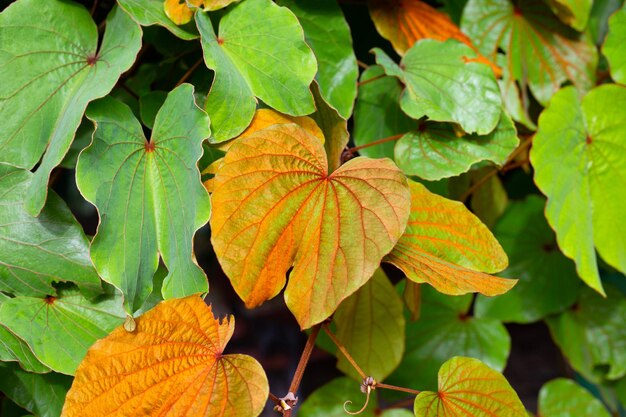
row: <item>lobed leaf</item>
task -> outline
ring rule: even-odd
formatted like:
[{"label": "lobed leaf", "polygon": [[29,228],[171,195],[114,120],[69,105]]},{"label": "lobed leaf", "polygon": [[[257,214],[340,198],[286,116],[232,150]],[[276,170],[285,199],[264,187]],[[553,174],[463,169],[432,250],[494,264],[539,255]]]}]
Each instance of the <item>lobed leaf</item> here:
[{"label": "lobed leaf", "polygon": [[287,305],[303,329],[325,320],[343,300],[367,282],[378,266],[382,257],[390,251],[404,230],[409,212],[409,191],[403,174],[388,160],[353,159],[330,174],[322,141],[301,127],[290,124],[271,126],[235,140],[218,169],[213,186],[212,202],[214,210],[211,220],[212,243],[221,265],[239,295],[249,307],[254,307],[275,296],[285,284],[285,274],[293,265],[285,294]]},{"label": "lobed leaf", "polygon": [[260,364],[250,356],[238,354],[223,354],[224,350],[234,331],[234,320],[232,316],[222,320],[214,318],[212,311],[197,295],[165,301],[135,320],[136,329],[130,333],[121,326],[93,345],[79,368],[63,409],[62,416],[122,416],[129,417],[151,415],[229,417],[256,417],[261,413],[268,396],[268,381]]},{"label": "lobed leaf", "polygon": [[504,293],[514,286],[517,281],[491,276],[477,271],[494,273],[506,268],[508,260],[505,253],[491,233],[462,203],[449,200],[430,192],[420,183],[409,181],[411,193],[411,212],[406,230],[392,251],[384,260],[398,267],[414,282],[430,284],[444,294],[457,295],[476,292],[491,296]]},{"label": "lobed leaf", "polygon": [[460,357],[455,357],[444,363],[439,372],[439,392],[421,392],[417,397],[414,405],[415,417],[494,417],[528,417],[525,409],[515,392],[503,376],[475,359]]},{"label": "lobed leaf", "polygon": [[0,163],[6,163],[30,170],[40,161],[26,195],[25,208],[31,215],[38,215],[45,203],[48,180],[52,169],[60,163],[68,150],[88,103],[109,93],[122,73],[131,67],[141,46],[141,29],[121,10],[115,7],[108,17],[102,45],[98,48],[97,28],[86,9],[75,3],[56,0],[42,2],[37,0],[19,0],[0,13],[0,79],[12,81],[0,83],[0,119],[3,123],[3,134],[0,140]]},{"label": "lobed leaf", "polygon": [[471,61],[476,57],[476,53],[468,46],[453,40],[442,42],[429,39],[425,39],[418,42],[407,51],[399,66],[380,49],[374,48],[377,63],[383,67],[387,75],[394,76],[401,80],[405,86],[400,102],[402,110],[412,118],[419,119],[426,116],[431,120],[458,123],[468,133],[488,134],[496,127],[500,118],[502,102],[499,89],[493,73],[488,67]]},{"label": "lobed leaf", "polygon": [[[208,14],[199,12],[196,16],[196,21],[201,38],[205,64],[216,73],[206,104],[206,109],[212,120],[214,141],[221,142],[237,136],[247,127],[254,115],[257,97],[269,106],[283,113],[296,116],[313,113],[315,107],[309,87],[317,71],[315,56],[305,41],[303,30],[295,16],[286,8],[278,6],[270,0],[246,0],[225,11],[220,21],[218,34],[215,30]],[[257,24],[258,16],[264,16],[265,24]]]},{"label": "lobed leaf", "polygon": [[604,85],[594,89],[582,99],[573,87],[568,87],[556,94],[540,118],[538,131],[534,138],[529,158],[535,170],[535,183],[548,198],[546,209],[547,220],[556,232],[558,244],[564,254],[576,262],[578,274],[587,284],[598,292],[603,293],[594,246],[605,261],[622,272],[626,272],[626,222],[616,221],[626,210],[626,199],[619,197],[626,188],[626,100],[626,88],[615,85]]},{"label": "lobed leaf", "polygon": [[152,290],[152,279],[157,268],[160,254],[169,272],[163,285],[162,293],[165,298],[179,297],[209,290],[206,277],[193,258],[193,238],[195,231],[207,222],[210,214],[210,200],[200,181],[200,175],[196,165],[202,154],[202,141],[210,135],[208,116],[195,105],[192,85],[184,84],[169,93],[157,116],[149,143],[144,137],[141,126],[127,106],[109,97],[92,104],[86,113],[97,127],[92,144],[82,152],[77,165],[77,183],[82,194],[98,208],[101,222],[91,247],[91,257],[101,276],[123,292],[126,310],[131,313],[139,309]]}]

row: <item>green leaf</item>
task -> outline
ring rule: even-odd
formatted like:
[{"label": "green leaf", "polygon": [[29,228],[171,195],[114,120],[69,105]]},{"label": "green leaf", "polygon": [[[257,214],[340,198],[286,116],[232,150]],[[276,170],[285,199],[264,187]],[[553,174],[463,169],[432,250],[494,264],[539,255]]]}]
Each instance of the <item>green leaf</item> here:
[{"label": "green leaf", "polygon": [[399,66],[380,49],[373,49],[377,63],[383,67],[386,74],[397,77],[404,83],[406,88],[401,97],[400,106],[406,114],[416,119],[426,116],[431,120],[458,123],[467,133],[489,134],[496,126],[500,118],[502,102],[499,89],[492,70],[489,66],[470,61],[478,56],[469,46],[454,40],[443,42],[430,39],[425,39],[415,43],[407,52]]},{"label": "green leaf", "polygon": [[122,73],[130,68],[141,45],[141,30],[127,14],[115,7],[109,15],[104,38],[99,50],[97,28],[85,8],[74,3],[56,0],[42,2],[37,0],[19,0],[0,13],[0,117],[3,134],[0,140],[0,161],[31,170],[43,156],[27,194],[26,209],[33,215],[37,215],[45,204],[48,179],[53,168],[59,164],[68,150],[88,103],[109,93]]},{"label": "green leaf", "polygon": [[440,293],[428,286],[422,286],[422,302],[421,317],[416,321],[407,323],[406,333],[407,335],[406,350],[403,361],[389,379],[390,383],[402,386],[408,386],[419,389],[436,389],[437,373],[440,366],[452,356],[468,356],[477,358],[499,371],[504,369],[510,351],[511,341],[506,329],[498,320],[487,318],[478,318],[470,315],[470,308],[472,301],[472,295],[450,297]]},{"label": "green leaf", "polygon": [[[340,304],[333,317],[333,321],[337,329],[336,336],[365,373],[378,381],[382,381],[397,367],[401,360],[404,352],[405,332],[405,323],[402,301],[382,269],[378,269],[370,280],[356,292]],[[359,381],[359,375],[343,355],[338,353],[338,367],[341,371]]]},{"label": "green leaf", "polygon": [[165,13],[164,4],[164,0],[118,0],[119,5],[138,23],[144,26],[159,25],[164,27],[173,34],[182,39],[189,40],[199,37],[196,28],[191,24],[180,26],[176,25]]},{"label": "green leaf", "polygon": [[489,167],[485,167],[480,169],[470,171],[469,174],[473,184],[478,184],[479,180],[484,182],[473,192],[470,203],[471,211],[491,230],[497,221],[506,209],[509,202],[507,193],[501,180],[498,175],[492,175],[493,168]]},{"label": "green leaf", "polygon": [[153,91],[141,96],[139,101],[141,118],[144,125],[151,129],[153,129],[156,117],[159,110],[162,106],[166,99],[168,93],[164,91]]},{"label": "green leaf", "polygon": [[494,234],[509,256],[509,268],[502,272],[502,276],[514,276],[520,279],[518,284],[507,293],[497,297],[478,297],[475,307],[476,316],[498,319],[507,322],[530,323],[541,319],[551,314],[560,312],[574,304],[578,295],[579,282],[573,262],[567,258],[559,251],[554,233],[547,223],[544,217],[545,200],[533,194],[524,201],[512,203],[495,228]]},{"label": "green leaf", "polygon": [[521,89],[516,79],[511,73],[511,69],[507,64],[507,57],[501,53],[496,56],[496,61],[502,70],[502,78],[498,82],[502,95],[503,104],[506,111],[511,117],[515,121],[522,124],[532,131],[536,131],[536,125],[529,114],[530,101],[529,94],[525,87]]},{"label": "green leaf", "polygon": [[620,10],[613,14],[609,20],[609,31],[603,47],[603,52],[609,62],[612,77],[617,83],[626,84],[626,55],[624,45],[626,42],[626,7],[622,7]]},{"label": "green leaf", "polygon": [[347,126],[347,120],[339,114],[337,110],[329,105],[322,96],[317,82],[312,83],[312,90],[314,97],[317,111],[310,116],[315,122],[322,132],[324,137],[324,146],[328,160],[328,173],[332,172],[338,168],[342,163],[342,156],[350,137]]},{"label": "green leaf", "polygon": [[17,404],[39,417],[59,417],[62,409],[66,394],[69,389],[73,379],[67,376],[54,373],[44,374],[35,374],[24,371],[15,364],[4,363],[0,363],[0,391]]},{"label": "green leaf", "polygon": [[608,23],[610,16],[622,6],[624,0],[594,0],[588,24],[588,29],[592,36],[593,41],[598,45],[602,44],[604,42],[608,29]]},{"label": "green leaf", "polygon": [[[379,66],[370,66],[361,75],[359,91],[354,113],[354,121],[353,138],[356,146],[368,145],[374,141],[405,133],[416,128],[419,124],[402,112],[399,104],[402,93],[402,86],[397,78],[385,76],[383,68]],[[387,157],[393,160],[395,141],[387,141],[380,144],[369,146],[359,150],[359,154],[372,158],[380,158]]]},{"label": "green leaf", "polygon": [[128,107],[113,99],[107,98],[92,104],[86,114],[97,126],[93,142],[80,156],[77,168],[77,184],[83,195],[98,208],[102,220],[91,247],[91,257],[101,276],[121,290],[125,297],[124,306],[131,313],[138,310],[151,292],[153,275],[157,269],[160,254],[169,272],[162,289],[165,298],[180,297],[208,290],[206,277],[193,258],[192,248],[194,232],[207,222],[210,214],[210,199],[200,180],[200,175],[196,165],[202,154],[202,141],[210,135],[208,116],[195,105],[192,85],[184,84],[171,92],[157,115],[150,143],[145,139],[140,125]]},{"label": "green leaf", "polygon": [[414,409],[416,417],[527,417],[526,411],[517,395],[503,376],[474,358],[455,357],[444,363],[439,372],[439,392],[421,392],[415,400]]},{"label": "green leaf", "polygon": [[490,161],[500,166],[506,162],[508,156],[519,144],[516,129],[511,119],[503,113],[497,126],[490,134],[483,136],[468,134],[458,135],[453,124],[433,123],[425,122],[416,130],[410,132],[400,138],[397,142],[394,150],[396,164],[408,175],[415,175],[426,180],[433,181],[458,175],[468,171],[473,164],[483,161]]},{"label": "green leaf", "polygon": [[541,389],[539,395],[539,415],[542,417],[612,417],[600,401],[596,398],[588,391],[570,379],[559,378],[546,383]]},{"label": "green leaf", "polygon": [[[341,377],[333,380],[314,391],[299,407],[298,414],[299,417],[345,417],[344,403],[347,401],[354,404],[345,404],[345,407],[350,410],[358,408],[365,400],[365,395],[360,392],[359,383],[345,377]],[[372,394],[367,408],[358,416],[363,417],[412,417],[413,415],[410,411],[402,409],[388,409],[380,413],[376,411],[378,406],[376,396]]]},{"label": "green leaf", "polygon": [[570,80],[580,91],[587,91],[595,85],[595,74],[598,57],[596,48],[587,35],[582,35],[561,22],[542,0],[527,0],[514,4],[509,0],[470,0],[465,8],[462,23],[462,29],[485,56],[494,59],[500,47],[507,55],[507,70],[511,77],[520,83],[522,90],[528,86],[539,103],[545,105],[565,81]]},{"label": "green leaf", "polygon": [[584,287],[577,303],[572,308],[557,316],[550,317],[546,319],[553,338],[564,354],[572,367],[590,381],[599,382],[604,378],[613,380],[626,376],[626,329],[623,325],[626,321],[626,298],[618,291],[608,287],[606,299]]},{"label": "green leaf", "polygon": [[552,10],[562,22],[572,27],[578,31],[582,31],[586,28],[594,0],[548,0],[548,4]]},{"label": "green leaf", "polygon": [[278,4],[288,7],[297,17],[303,28],[306,41],[311,47],[317,59],[319,66],[318,72],[316,76],[323,98],[338,111],[341,116],[346,119],[351,116],[357,92],[357,81],[359,74],[356,58],[352,45],[352,39],[350,29],[336,0],[318,0],[314,2],[306,0],[279,0]]},{"label": "green leaf", "polygon": [[37,358],[54,371],[70,375],[74,373],[90,346],[97,340],[105,336],[124,321],[126,315],[122,308],[121,296],[101,296],[93,301],[86,300],[76,289],[59,290],[58,297],[50,297],[41,298],[18,296],[0,304],[0,322],[28,344]]},{"label": "green leaf", "polygon": [[535,171],[535,183],[548,198],[546,214],[549,223],[556,232],[558,244],[564,254],[576,262],[578,274],[589,286],[602,293],[594,246],[605,261],[622,272],[626,272],[626,222],[618,221],[626,211],[626,198],[621,198],[626,186],[626,89],[616,85],[604,85],[594,89],[581,100],[574,88],[568,87],[557,93],[540,117],[538,133],[534,136],[530,159]]},{"label": "green leaf", "polygon": [[26,195],[33,179],[33,174],[27,171],[0,164],[0,241],[0,290],[18,295],[40,296],[53,295],[57,293],[52,284],[56,282],[75,282],[86,294],[93,295],[101,292],[101,283],[89,257],[89,243],[80,226],[59,196],[51,192],[45,207],[38,217],[34,217],[27,213],[25,206]]},{"label": "green leaf", "polygon": [[[199,12],[195,15],[201,38],[206,66],[215,71],[215,78],[206,103],[206,109],[211,118],[213,127],[213,140],[219,142],[234,138],[248,126],[254,115],[257,97],[269,106],[283,113],[291,115],[305,115],[316,111],[309,87],[317,71],[315,56],[304,40],[303,30],[295,16],[286,8],[278,6],[270,0],[247,0],[227,9],[220,22],[217,35],[208,14]],[[264,22],[258,22],[261,15]]]}]

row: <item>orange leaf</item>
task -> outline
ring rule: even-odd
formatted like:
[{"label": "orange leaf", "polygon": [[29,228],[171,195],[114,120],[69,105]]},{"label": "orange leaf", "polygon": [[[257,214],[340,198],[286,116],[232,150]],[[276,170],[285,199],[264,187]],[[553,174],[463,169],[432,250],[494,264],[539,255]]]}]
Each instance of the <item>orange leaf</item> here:
[{"label": "orange leaf", "polygon": [[517,281],[488,275],[478,271],[493,273],[503,270],[508,264],[507,256],[491,232],[462,203],[449,200],[430,192],[421,184],[409,181],[411,192],[411,215],[405,232],[385,261],[397,266],[413,281],[420,283],[428,283],[444,294],[459,295],[471,292],[478,292],[490,296],[501,294],[513,287]]},{"label": "orange leaf", "polygon": [[478,360],[464,357],[454,357],[442,365],[438,374],[439,388],[438,392],[422,392],[415,398],[414,411],[416,416],[429,417],[528,417],[525,409],[517,395],[503,375],[493,370]]},{"label": "orange leaf", "polygon": [[254,307],[277,295],[286,283],[285,274],[293,266],[285,294],[286,303],[303,329],[326,319],[344,299],[361,287],[373,274],[383,256],[391,250],[403,232],[409,212],[410,198],[405,177],[390,160],[353,159],[329,175],[328,164],[322,141],[300,126],[293,124],[277,124],[236,139],[220,165],[213,182],[211,231],[213,247],[224,270],[236,291],[249,307]]},{"label": "orange leaf", "polygon": [[234,331],[234,319],[216,320],[209,306],[197,295],[184,298],[166,300],[135,320],[136,328],[130,333],[121,326],[92,346],[78,369],[72,387],[67,396],[62,415],[66,417],[81,416],[97,417],[102,416],[160,416],[253,417],[260,414],[268,397],[268,385],[265,373],[257,361],[246,355],[232,354],[224,355],[223,351]]},{"label": "orange leaf", "polygon": [[441,12],[421,0],[369,0],[369,8],[371,17],[379,33],[386,39],[390,41],[398,54],[402,56],[416,42],[422,39],[432,39],[443,41],[450,39],[455,39],[471,47],[479,55],[473,61],[491,66],[497,78],[502,75],[500,68],[485,57],[481,55],[471,42],[470,38],[461,31],[446,14]]},{"label": "orange leaf", "polygon": [[187,5],[185,1],[175,0],[164,0],[164,10],[169,19],[173,21],[177,25],[182,25],[187,23],[191,21],[193,17],[193,12],[191,8]]}]

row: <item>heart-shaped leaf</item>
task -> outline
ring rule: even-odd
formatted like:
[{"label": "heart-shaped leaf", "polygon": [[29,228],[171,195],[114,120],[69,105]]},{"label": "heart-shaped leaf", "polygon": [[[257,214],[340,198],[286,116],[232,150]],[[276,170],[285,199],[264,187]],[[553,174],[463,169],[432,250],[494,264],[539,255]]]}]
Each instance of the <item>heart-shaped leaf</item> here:
[{"label": "heart-shaped leaf", "polygon": [[14,3],[0,14],[0,80],[0,118],[4,130],[0,140],[0,161],[31,170],[43,158],[36,171],[27,194],[25,206],[28,212],[35,215],[40,212],[45,202],[50,171],[60,163],[68,150],[88,103],[109,93],[122,73],[131,66],[141,45],[141,29],[127,14],[115,7],[109,15],[102,45],[98,50],[97,27],[84,7],[72,2],[53,0],[43,2],[36,0],[21,0]]},{"label": "heart-shaped leaf", "polygon": [[471,315],[472,295],[456,296],[447,296],[428,286],[422,286],[422,308],[420,318],[413,322],[407,322],[406,331],[407,337],[405,353],[401,363],[389,379],[390,383],[401,386],[406,386],[422,390],[437,388],[437,373],[441,365],[453,356],[464,356],[473,357],[482,361],[495,370],[502,371],[506,364],[511,347],[511,342],[508,332],[502,323],[496,319],[475,317]]},{"label": "heart-shaped leaf", "polygon": [[46,206],[38,217],[31,216],[25,209],[25,199],[33,177],[30,172],[6,165],[0,164],[0,251],[0,290],[14,294],[43,297],[56,294],[56,289],[51,285],[55,282],[74,282],[87,294],[94,295],[102,291],[100,280],[89,258],[89,243],[82,230],[63,201],[55,193],[51,192]]},{"label": "heart-shaped leaf", "polygon": [[372,276],[383,256],[391,250],[404,230],[409,212],[409,192],[404,175],[388,160],[353,159],[330,174],[322,141],[301,127],[293,124],[271,126],[235,140],[217,171],[212,198],[214,211],[211,219],[212,243],[219,260],[235,289],[248,307],[254,307],[277,295],[285,284],[285,273],[293,266],[285,294],[287,306],[293,312],[302,328],[307,328],[326,319],[342,301],[359,288]]},{"label": "heart-shaped leaf", "polygon": [[593,0],[548,0],[548,4],[554,13],[558,16],[561,21],[579,31],[584,31],[587,25],[587,24],[593,4]]},{"label": "heart-shaped leaf", "polygon": [[194,103],[193,86],[184,83],[170,93],[157,115],[150,142],[144,138],[142,128],[130,109],[119,101],[109,98],[93,103],[86,114],[97,126],[92,144],[80,156],[77,168],[77,183],[84,196],[98,208],[102,220],[91,246],[91,257],[101,276],[121,290],[125,298],[125,308],[131,313],[139,309],[152,290],[152,279],[157,268],[160,254],[169,272],[163,285],[162,293],[165,298],[184,296],[208,290],[206,277],[193,258],[192,244],[195,231],[207,222],[210,214],[210,200],[200,181],[200,175],[196,165],[202,154],[202,141],[210,135],[208,116]]},{"label": "heart-shaped leaf", "polygon": [[144,26],[159,25],[164,27],[176,36],[182,39],[187,40],[193,39],[199,36],[195,27],[187,25],[183,27],[179,26],[165,14],[164,0],[118,0],[119,5],[138,23]]},{"label": "heart-shaped leaf", "polygon": [[626,272],[626,222],[617,221],[626,210],[626,199],[621,197],[626,189],[626,88],[608,84],[596,88],[581,99],[574,87],[568,87],[556,94],[540,117],[539,128],[533,142],[530,159],[535,171],[535,183],[548,198],[546,214],[549,223],[556,232],[559,246],[565,255],[573,259],[576,263],[578,274],[589,286],[602,293],[603,289],[599,274],[594,246],[605,261],[622,272]]},{"label": "heart-shaped leaf", "polygon": [[550,381],[542,387],[539,394],[539,410],[538,412],[541,417],[610,417],[610,414],[601,402],[588,391],[573,381],[568,379],[561,378]]},{"label": "heart-shaped leaf", "polygon": [[614,80],[622,84],[626,84],[626,55],[624,52],[624,45],[626,41],[626,7],[623,7],[612,15],[609,21],[609,30],[603,48],[603,52],[609,62],[611,71],[611,75]]},{"label": "heart-shaped leaf", "polygon": [[520,278],[518,284],[509,292],[497,297],[488,297],[478,296],[475,309],[477,317],[489,317],[508,322],[528,323],[542,319],[551,314],[558,313],[571,306],[577,300],[579,283],[574,264],[559,251],[554,233],[547,223],[544,216],[545,200],[537,196],[530,196],[525,201],[512,203],[494,229],[495,235],[509,256],[510,266],[501,274]]},{"label": "heart-shaped leaf", "polygon": [[262,411],[268,396],[268,381],[260,364],[250,356],[238,354],[223,354],[224,350],[234,331],[234,317],[217,320],[210,309],[198,295],[165,301],[135,320],[136,328],[130,333],[121,326],[92,346],[78,370],[64,407],[62,417],[89,416],[95,417],[116,415],[128,417],[155,415],[223,417],[256,417]]},{"label": "heart-shaped leaf", "polygon": [[419,128],[404,135],[397,141],[394,149],[395,159],[399,167],[408,175],[416,175],[424,179],[432,181],[461,174],[469,170],[473,164],[483,161],[490,161],[500,166],[504,164],[511,153],[519,143],[515,126],[511,119],[503,113],[495,130],[484,136],[465,134],[459,136],[453,124],[439,123],[422,123]]},{"label": "heart-shaped leaf", "polygon": [[596,48],[587,35],[582,35],[562,23],[542,0],[527,0],[514,3],[510,0],[470,0],[464,10],[462,27],[482,53],[494,60],[500,47],[506,53],[508,58],[506,62],[509,74],[521,84],[523,91],[528,86],[537,100],[544,106],[565,81],[569,80],[582,91],[586,91],[594,86],[596,66],[598,58]]},{"label": "heart-shaped leaf", "polygon": [[468,46],[453,40],[442,42],[426,39],[418,42],[408,50],[399,66],[380,49],[374,48],[377,63],[382,66],[387,74],[399,78],[406,87],[400,102],[402,110],[412,118],[419,119],[425,116],[432,120],[458,123],[468,133],[488,134],[495,128],[500,119],[502,102],[499,89],[493,73],[487,66],[471,61],[476,58],[476,53]]},{"label": "heart-shaped leaf", "polygon": [[86,299],[75,289],[58,290],[58,297],[49,296],[40,298],[19,296],[3,302],[0,306],[0,323],[28,344],[37,358],[51,369],[72,376],[88,349],[97,339],[103,337],[124,320],[125,314],[122,308],[121,296],[102,296],[92,301]]},{"label": "heart-shaped leaf", "polygon": [[[356,292],[343,301],[333,316],[333,322],[337,328],[336,337],[348,351],[364,372],[378,381],[384,380],[398,365],[402,359],[404,348],[405,334],[404,330],[405,324],[402,301],[382,269],[378,269],[369,281]],[[338,368],[346,374],[360,381],[359,375],[352,366],[342,354],[338,354]]]},{"label": "heart-shaped leaf", "polygon": [[573,368],[587,379],[597,383],[606,379],[615,380],[626,376],[626,329],[623,324],[626,320],[626,299],[621,292],[609,287],[607,293],[608,297],[604,298],[584,286],[577,303],[570,309],[559,315],[548,317],[546,320],[553,338]]},{"label": "heart-shaped leaf", "polygon": [[[305,41],[303,30],[295,16],[286,8],[278,6],[270,0],[247,0],[227,10],[219,23],[219,34],[215,31],[209,15],[201,12],[197,13],[196,20],[201,37],[206,66],[215,71],[215,78],[205,106],[213,124],[213,139],[218,142],[230,139],[242,132],[253,118],[256,106],[256,96],[273,109],[291,115],[306,115],[316,110],[309,87],[317,71],[315,56]],[[269,24],[258,24],[259,15],[263,17]]]},{"label": "heart-shaped leaf", "polygon": [[515,392],[503,376],[476,359],[461,357],[455,357],[446,362],[439,371],[439,392],[422,392],[417,396],[414,406],[415,416],[426,417],[528,417],[525,409]]},{"label": "heart-shaped leaf", "polygon": [[336,0],[318,0],[314,2],[303,0],[278,0],[279,4],[288,7],[297,17],[303,28],[306,41],[311,47],[317,59],[319,68],[316,77],[323,98],[338,111],[341,116],[347,119],[351,115],[357,93],[357,81],[359,73],[357,62],[352,43],[350,29]]},{"label": "heart-shaped leaf", "polygon": [[421,184],[409,180],[411,192],[411,213],[406,230],[391,253],[385,257],[385,261],[393,264],[402,270],[410,280],[420,283],[428,283],[441,292],[452,295],[458,295],[476,291],[491,296],[504,293],[514,286],[517,281],[491,276],[477,271],[492,273],[500,271],[506,267],[508,261],[505,253],[491,233],[462,203],[449,200],[430,192]]}]

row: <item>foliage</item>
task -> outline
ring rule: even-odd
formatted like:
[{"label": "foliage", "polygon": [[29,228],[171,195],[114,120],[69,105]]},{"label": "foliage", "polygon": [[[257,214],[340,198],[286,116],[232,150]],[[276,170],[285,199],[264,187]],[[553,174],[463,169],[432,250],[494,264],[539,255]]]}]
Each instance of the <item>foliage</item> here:
[{"label": "foliage", "polygon": [[[256,417],[263,412],[314,417],[352,414],[389,417],[523,417],[529,413],[504,374],[512,345],[507,323],[546,323],[572,377],[549,380],[537,394],[540,417],[601,417],[623,413],[626,406],[626,220],[626,8],[620,0],[444,0],[110,0],[19,0],[0,2],[0,411],[1,415],[70,416],[142,416],[147,415]],[[287,394],[273,395],[262,363],[249,355],[225,352],[235,330],[233,316],[220,319],[203,297],[224,276],[247,308],[255,308],[284,292],[285,309],[309,336]],[[336,357],[337,369],[343,374],[299,401],[300,383],[312,353],[318,347]]]}]

